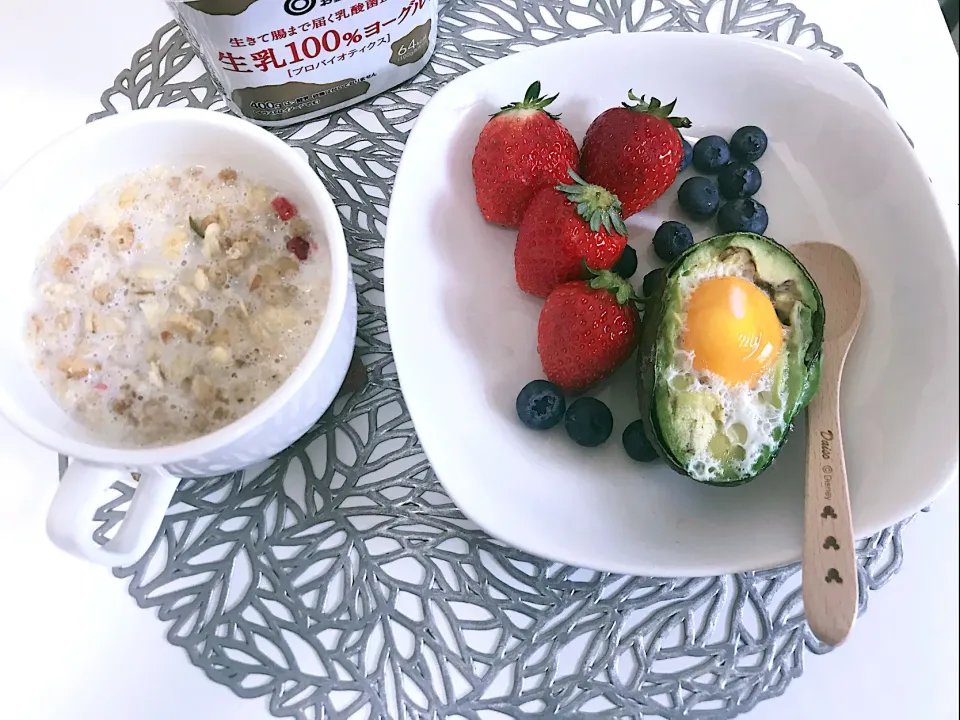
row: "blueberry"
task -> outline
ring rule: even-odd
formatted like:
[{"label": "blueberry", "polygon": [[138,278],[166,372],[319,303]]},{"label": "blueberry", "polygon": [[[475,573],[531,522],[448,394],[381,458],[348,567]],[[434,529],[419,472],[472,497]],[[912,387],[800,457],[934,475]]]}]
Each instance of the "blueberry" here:
[{"label": "blueberry", "polygon": [[567,410],[564,421],[566,430],[571,439],[578,444],[585,447],[595,447],[606,441],[612,433],[613,421],[612,413],[604,403],[592,397],[581,397],[574,401]]},{"label": "blueberry", "polygon": [[717,221],[719,229],[723,232],[747,232],[759,234],[763,234],[768,225],[768,214],[766,209],[763,205],[752,198],[730,200],[722,206],[718,214]]},{"label": "blueberry", "polygon": [[760,171],[754,164],[749,162],[733,161],[724,167],[719,173],[717,181],[720,193],[724,198],[733,199],[749,197],[755,194],[761,187],[762,179]]},{"label": "blueberry", "polygon": [[733,133],[729,146],[730,150],[734,156],[742,160],[753,162],[760,158],[767,148],[768,140],[766,133],[757,126],[743,126]]},{"label": "blueberry", "polygon": [[692,233],[685,224],[675,221],[666,221],[658,228],[653,237],[653,245],[656,255],[665,262],[670,263],[678,257],[686,250],[694,244]]},{"label": "blueberry", "polygon": [[717,135],[709,135],[698,140],[693,149],[693,163],[696,169],[705,173],[715,173],[730,161],[730,149],[725,139]]},{"label": "blueberry", "polygon": [[562,391],[551,382],[544,380],[534,380],[525,385],[518,395],[516,401],[516,408],[518,416],[522,423],[532,429],[544,430],[556,426],[563,418],[566,408],[566,402]]},{"label": "blueberry", "polygon": [[719,190],[713,181],[700,175],[688,179],[681,185],[678,191],[678,201],[681,208],[692,218],[696,220],[705,220],[715,215],[720,203]]},{"label": "blueberry", "polygon": [[661,282],[665,272],[665,268],[656,268],[645,275],[642,282],[642,291],[643,297],[650,297],[657,288]]},{"label": "blueberry", "polygon": [[623,278],[631,278],[637,269],[638,263],[636,250],[627,244],[624,249],[620,257],[612,268],[613,272],[619,275]]},{"label": "blueberry", "polygon": [[624,430],[622,436],[622,440],[624,448],[628,456],[637,461],[642,462],[650,462],[658,458],[658,454],[647,437],[641,420],[636,420],[628,425]]},{"label": "blueberry", "polygon": [[683,157],[677,171],[678,173],[683,171],[688,167],[689,167],[693,159],[693,147],[681,134],[681,140],[683,153]]}]

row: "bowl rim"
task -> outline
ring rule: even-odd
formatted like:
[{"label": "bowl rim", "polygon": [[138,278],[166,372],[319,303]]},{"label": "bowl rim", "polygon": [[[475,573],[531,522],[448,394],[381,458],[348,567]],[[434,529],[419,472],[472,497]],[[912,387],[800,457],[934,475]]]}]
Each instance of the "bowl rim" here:
[{"label": "bowl rim", "polygon": [[151,448],[124,448],[83,441],[55,431],[40,422],[25,408],[13,402],[0,383],[0,412],[20,431],[38,443],[62,454],[94,463],[136,468],[177,463],[216,453],[265,423],[297,395],[327,355],[347,307],[351,269],[340,215],[322,181],[307,161],[293,148],[267,130],[235,116],[207,109],[158,107],[122,112],[70,130],[41,148],[18,167],[0,187],[0,201],[7,189],[16,185],[24,171],[40,163],[57,164],[56,155],[66,148],[78,145],[108,145],[115,133],[137,127],[149,134],[149,128],[161,125],[182,125],[184,133],[201,126],[227,131],[235,138],[272,153],[289,168],[294,184],[300,185],[316,202],[331,264],[327,307],[322,321],[307,352],[293,371],[275,391],[251,411],[218,430],[184,442]]}]

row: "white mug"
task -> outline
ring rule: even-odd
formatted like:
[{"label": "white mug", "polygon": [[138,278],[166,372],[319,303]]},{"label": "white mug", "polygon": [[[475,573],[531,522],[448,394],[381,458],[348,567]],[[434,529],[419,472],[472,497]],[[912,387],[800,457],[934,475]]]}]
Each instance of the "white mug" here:
[{"label": "white mug", "polygon": [[[181,477],[210,476],[237,470],[275,455],[307,431],[331,404],[343,382],[352,357],[356,332],[357,302],[340,217],[325,187],[303,156],[267,131],[232,116],[206,110],[163,108],[122,113],[80,128],[57,140],[26,162],[0,189],[0,217],[4,217],[4,283],[0,284],[0,334],[7,346],[0,356],[0,413],[29,438],[72,459],[54,497],[47,519],[48,535],[57,546],[80,557],[108,566],[127,565],[139,559],[151,545]],[[218,168],[232,167],[276,188],[318,225],[331,257],[330,293],[324,318],[306,355],[280,388],[245,416],[212,433],[175,445],[145,449],[114,448],[74,421],[55,402],[33,371],[25,342],[25,325],[31,302],[31,283],[39,251],[60,225],[103,185],[123,175],[157,165],[196,165]],[[103,492],[118,480],[131,481],[131,472],[140,474],[129,510],[115,537],[102,546],[92,539],[91,525],[96,508],[104,502]]]}]

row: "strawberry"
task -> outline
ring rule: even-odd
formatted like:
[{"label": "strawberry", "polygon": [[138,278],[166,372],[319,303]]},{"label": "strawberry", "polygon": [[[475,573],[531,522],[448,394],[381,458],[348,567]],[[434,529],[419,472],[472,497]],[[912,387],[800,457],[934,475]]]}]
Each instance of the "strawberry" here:
[{"label": "strawberry", "polygon": [[638,300],[630,284],[618,275],[606,270],[597,271],[589,270],[592,279],[572,281],[558,286],[548,296],[540,313],[538,325],[538,351],[544,373],[549,380],[566,391],[580,391],[611,375],[630,355],[637,343],[639,322]]},{"label": "strawberry", "polygon": [[607,188],[618,196],[622,204],[624,219],[648,206],[663,194],[674,181],[684,155],[682,141],[677,129],[691,126],[690,120],[683,117],[670,117],[677,100],[663,106],[654,96],[648,103],[643,96],[638,99],[631,90],[627,97],[638,104],[608,109],[599,115],[587,129],[581,154],[581,174],[590,182]]},{"label": "strawberry", "polygon": [[489,120],[482,130],[472,158],[472,169],[477,203],[483,216],[488,222],[511,227],[519,227],[524,212],[535,194],[542,189],[565,181],[568,168],[578,169],[578,151],[576,143],[569,132],[559,121],[559,117],[545,110],[558,96],[540,97],[540,82],[534,82],[527,90],[523,101],[505,106]]},{"label": "strawberry", "polygon": [[572,169],[568,172],[575,184],[542,189],[535,195],[522,219],[515,249],[515,269],[517,283],[521,290],[545,298],[556,286],[567,281],[584,278],[583,262],[596,269],[609,269],[617,262],[627,242],[627,232],[620,216],[620,203],[616,196],[599,186],[587,184]]}]

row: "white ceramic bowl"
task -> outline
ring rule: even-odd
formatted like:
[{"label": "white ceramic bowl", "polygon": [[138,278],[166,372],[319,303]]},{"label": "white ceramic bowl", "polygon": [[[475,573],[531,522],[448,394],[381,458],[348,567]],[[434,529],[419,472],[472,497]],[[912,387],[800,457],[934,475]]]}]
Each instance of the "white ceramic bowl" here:
[{"label": "white ceramic bowl", "polygon": [[[74,459],[57,490],[48,518],[48,533],[59,546],[80,556],[109,565],[129,564],[139,558],[151,543],[180,477],[215,475],[239,469],[278,453],[310,428],[330,405],[343,381],[352,356],[356,330],[356,298],[340,217],[321,181],[301,155],[267,131],[232,116],[196,109],[149,109],[113,116],[73,131],[35,155],[0,188],[0,217],[4,217],[4,281],[0,286],[0,333],[9,347],[0,357],[0,413],[32,440]],[[37,253],[62,221],[77,210],[102,184],[152,165],[193,165],[237,168],[276,188],[318,224],[331,258],[331,286],[325,317],[306,356],[280,388],[253,411],[220,430],[178,445],[147,449],[119,449],[100,442],[93,434],[70,419],[41,385],[31,368],[23,338]],[[142,473],[132,505],[115,538],[102,547],[90,539],[91,520],[105,489],[118,479],[130,480],[130,471]]]},{"label": "white ceramic bowl", "polygon": [[[513,265],[514,232],[485,224],[475,204],[469,161],[481,127],[498,107],[519,99],[533,79],[560,98],[551,106],[579,141],[595,115],[626,100],[628,90],[669,101],[678,96],[677,112],[692,118],[691,139],[718,132],[727,137],[740,125],[755,124],[767,129],[772,144],[759,162],[764,182],[758,196],[772,216],[767,234],[789,246],[805,240],[826,240],[846,247],[861,266],[868,297],[865,319],[846,365],[842,404],[855,533],[863,538],[926,506],[957,472],[958,258],[923,172],[902,132],[871,88],[849,68],[828,57],[777,43],[695,33],[598,35],[515,54],[458,78],[442,89],[424,109],[409,138],[395,183],[386,239],[385,296],[390,333],[402,388],[422,444],[444,487],[465,514],[495,536],[533,553],[580,566],[645,575],[707,575],[779,565],[800,558],[803,505],[804,426],[801,421],[774,466],[749,484],[731,489],[702,486],[657,464],[635,464],[623,453],[619,433],[638,416],[633,360],[596,393],[615,412],[614,436],[594,451],[574,446],[561,427],[543,434],[524,429],[515,416],[514,401],[520,387],[542,374],[536,350],[536,323],[542,302],[517,290]],[[649,245],[653,232],[664,219],[681,219],[674,187],[652,207],[629,221],[630,241],[641,257],[635,283],[657,262]],[[717,233],[707,225],[691,224],[697,240]]]}]

